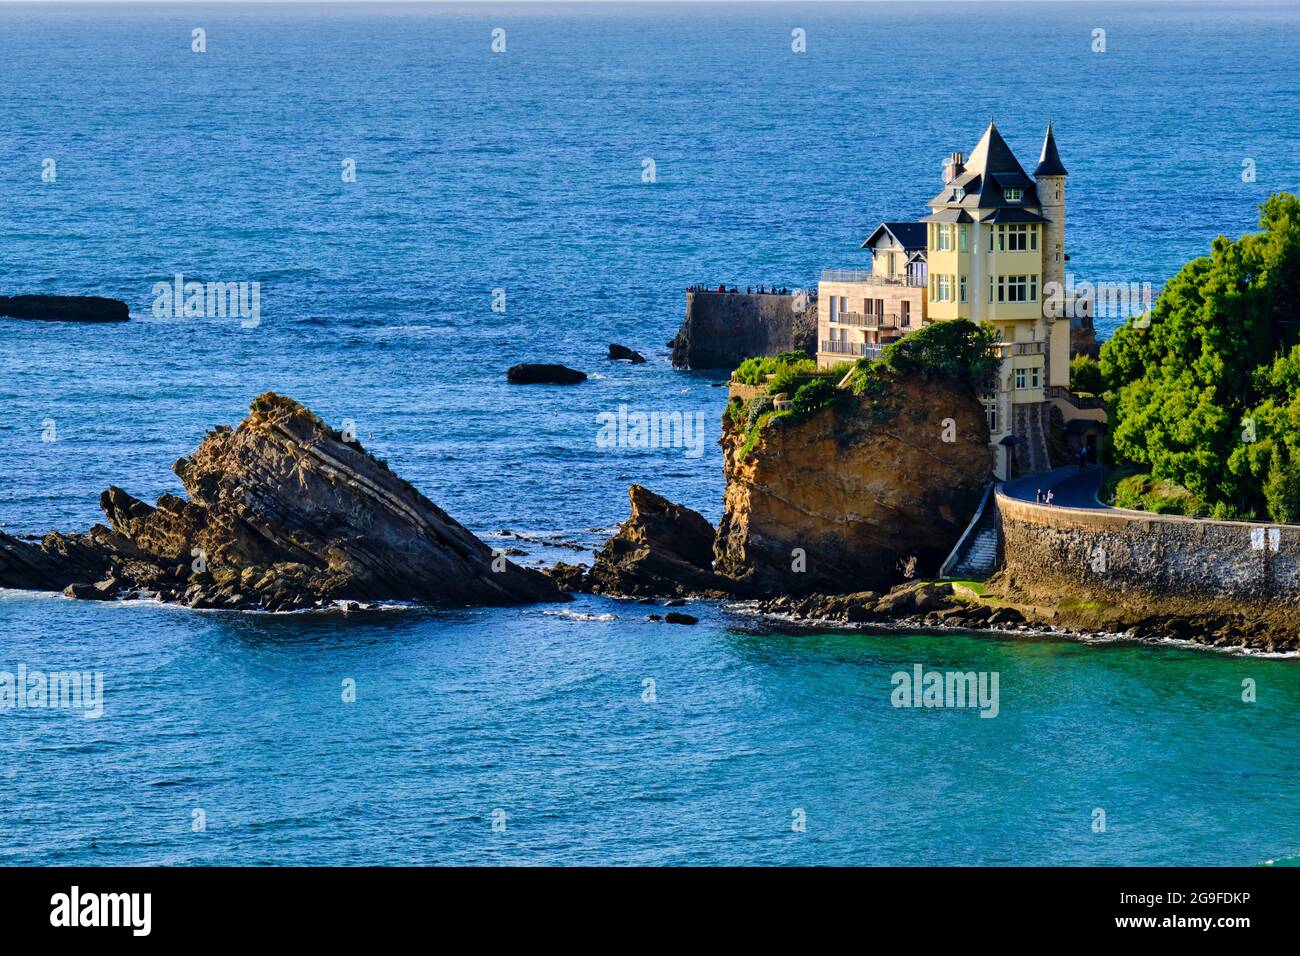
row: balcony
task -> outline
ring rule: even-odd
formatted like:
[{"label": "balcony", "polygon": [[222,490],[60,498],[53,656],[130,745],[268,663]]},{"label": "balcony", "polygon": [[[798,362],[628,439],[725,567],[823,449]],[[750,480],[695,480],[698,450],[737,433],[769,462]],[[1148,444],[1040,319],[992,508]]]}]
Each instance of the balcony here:
[{"label": "balcony", "polygon": [[820,345],[820,352],[858,357],[879,358],[884,346],[870,344],[821,340]]},{"label": "balcony", "polygon": [[840,312],[834,319],[831,324],[846,325],[866,329],[878,330],[901,329],[902,325],[899,313],[893,312],[882,315],[866,314],[855,312]]},{"label": "balcony", "polygon": [[925,288],[928,283],[925,279],[912,276],[889,276],[879,275],[869,270],[837,269],[822,269],[821,282],[853,283],[904,288]]},{"label": "balcony", "polygon": [[1106,409],[1105,401],[1095,396],[1083,397],[1066,388],[1059,386],[1048,386],[1046,390],[1046,398],[1061,398],[1077,409]]},{"label": "balcony", "polygon": [[1045,354],[1046,342],[1037,341],[1033,342],[1001,343],[996,346],[997,357],[1005,359],[1013,356],[1036,355]]}]

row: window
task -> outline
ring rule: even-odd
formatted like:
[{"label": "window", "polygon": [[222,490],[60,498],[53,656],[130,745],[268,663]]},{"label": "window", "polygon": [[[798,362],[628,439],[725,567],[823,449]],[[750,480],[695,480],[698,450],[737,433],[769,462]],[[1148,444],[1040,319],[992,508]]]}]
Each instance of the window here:
[{"label": "window", "polygon": [[1039,225],[1035,224],[1029,227],[1030,233],[1030,251],[1037,251],[1038,247],[1038,243]]},{"label": "window", "polygon": [[936,301],[943,302],[947,302],[952,300],[951,277],[946,274],[942,274],[937,277],[937,286]]},{"label": "window", "polygon": [[968,251],[969,245],[969,224],[962,224],[958,227],[959,233],[959,251],[964,253]]},{"label": "window", "polygon": [[960,287],[959,285],[960,290],[959,294],[961,303],[965,303],[968,301],[967,284],[967,276],[963,275],[959,279]]},{"label": "window", "polygon": [[996,401],[985,401],[984,406],[988,428],[990,433],[997,433],[998,429],[998,406]]},{"label": "window", "polygon": [[1034,302],[1038,301],[1038,275],[1031,275],[1029,278],[1029,301]]},{"label": "window", "polygon": [[1034,287],[1034,300],[1036,300],[1036,287],[1037,277],[1023,276],[998,276],[998,302],[1021,302],[1032,301],[1029,296],[1030,292],[1030,279],[1033,279]]},{"label": "window", "polygon": [[942,224],[937,227],[937,243],[936,247],[937,251],[952,251],[952,226],[948,224]]},{"label": "window", "polygon": [[994,301],[994,285],[995,281],[994,277],[990,275],[989,280],[989,296],[988,300],[991,305]]},{"label": "window", "polygon": [[994,228],[991,224],[988,231],[988,252],[994,252]]},{"label": "window", "polygon": [[1022,201],[1023,197],[1023,189],[1019,188],[1008,188],[1004,190],[1005,200],[1010,203],[1018,203]]},{"label": "window", "polygon": [[1038,366],[1015,369],[1015,387],[1018,390],[1041,388],[1042,380],[1042,369]]},{"label": "window", "polygon": [[1003,247],[1006,251],[1017,251],[1021,252],[1029,250],[1029,238],[1030,226],[1022,224],[1006,226],[999,226],[1000,232],[1005,229],[1005,243]]}]

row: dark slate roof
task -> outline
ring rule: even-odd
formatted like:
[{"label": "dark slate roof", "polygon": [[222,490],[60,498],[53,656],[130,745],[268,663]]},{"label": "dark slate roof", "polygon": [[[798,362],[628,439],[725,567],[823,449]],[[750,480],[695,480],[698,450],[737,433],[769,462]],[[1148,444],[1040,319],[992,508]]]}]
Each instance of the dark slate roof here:
[{"label": "dark slate roof", "polygon": [[1039,161],[1034,173],[1035,177],[1048,176],[1067,176],[1067,172],[1060,159],[1054,136],[1052,124],[1049,122],[1042,148]]},{"label": "dark slate roof", "polygon": [[870,248],[878,239],[882,231],[892,235],[894,239],[900,243],[905,250],[925,249],[927,244],[926,228],[923,222],[883,222],[863,243],[861,248]]},{"label": "dark slate roof", "polygon": [[944,223],[970,223],[975,221],[967,210],[955,206],[953,207],[940,209],[928,216],[922,218],[921,223],[935,222]]},{"label": "dark slate roof", "polygon": [[[992,121],[964,164],[962,173],[929,202],[930,206],[959,206],[967,209],[1012,206],[1037,208],[1039,203],[1035,187]],[[1024,189],[1024,195],[1019,203],[1008,203],[1003,196],[1003,189],[1008,187]]]},{"label": "dark slate roof", "polygon": [[980,221],[988,223],[1041,223],[1050,221],[1037,213],[1014,205],[1012,206],[1002,206]]}]

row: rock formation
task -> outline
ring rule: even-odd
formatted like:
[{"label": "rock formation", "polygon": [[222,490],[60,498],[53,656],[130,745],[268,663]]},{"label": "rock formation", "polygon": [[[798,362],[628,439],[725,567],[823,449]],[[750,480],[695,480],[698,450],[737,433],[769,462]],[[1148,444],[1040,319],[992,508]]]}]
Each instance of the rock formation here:
[{"label": "rock formation", "polygon": [[754,356],[775,356],[788,351],[801,351],[814,356],[817,350],[817,302],[803,294],[727,293],[687,292],[685,321],[671,344],[673,367],[684,369],[733,369],[746,358]]},{"label": "rock formation", "polygon": [[671,502],[641,486],[633,484],[629,490],[631,515],[597,555],[595,563],[581,588],[608,595],[658,597],[696,595],[722,596],[733,591],[733,585],[712,571],[714,529],[705,518],[693,510]]},{"label": "rock formation", "polygon": [[507,380],[514,384],[560,384],[564,385],[575,384],[585,381],[588,377],[585,373],[558,364],[524,363],[510,367],[507,372]]},{"label": "rock formation", "polygon": [[628,361],[632,364],[644,364],[646,361],[645,357],[638,352],[625,346],[615,343],[608,344],[608,358],[611,360],[624,360]]},{"label": "rock formation", "polygon": [[727,415],[723,435],[726,487],[724,511],[715,546],[715,569],[751,591],[763,594],[845,593],[886,589],[911,575],[934,575],[976,509],[994,465],[982,406],[969,386],[948,377],[913,374],[893,376],[882,396],[834,402],[804,419],[777,416],[765,425],[747,450],[744,422]]},{"label": "rock formation", "polygon": [[194,455],[174,464],[189,500],[165,493],[153,507],[112,486],[99,501],[110,526],[97,525],[84,535],[49,535],[40,545],[0,535],[0,586],[64,590],[72,597],[98,597],[147,593],[195,607],[283,610],[323,606],[338,600],[406,600],[461,604],[508,604],[565,599],[543,575],[508,562],[367,452],[293,400],[269,392],[254,400],[249,417],[234,430],[222,425],[208,434]]},{"label": "rock formation", "polygon": [[15,318],[52,321],[98,322],[124,322],[130,318],[127,303],[116,299],[94,296],[19,295],[15,296],[0,296],[0,316]]}]

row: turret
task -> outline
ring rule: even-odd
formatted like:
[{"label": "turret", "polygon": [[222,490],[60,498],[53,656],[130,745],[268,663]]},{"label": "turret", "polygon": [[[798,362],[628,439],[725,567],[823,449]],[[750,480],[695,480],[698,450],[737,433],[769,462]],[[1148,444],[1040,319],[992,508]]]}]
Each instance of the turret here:
[{"label": "turret", "polygon": [[1065,191],[1067,172],[1061,161],[1055,141],[1052,124],[1049,122],[1037,167],[1034,172],[1041,213],[1048,221],[1044,226],[1044,239],[1042,247],[1042,274],[1045,288],[1051,283],[1057,283],[1056,289],[1064,289],[1065,264],[1066,258],[1064,239],[1065,235]]}]

